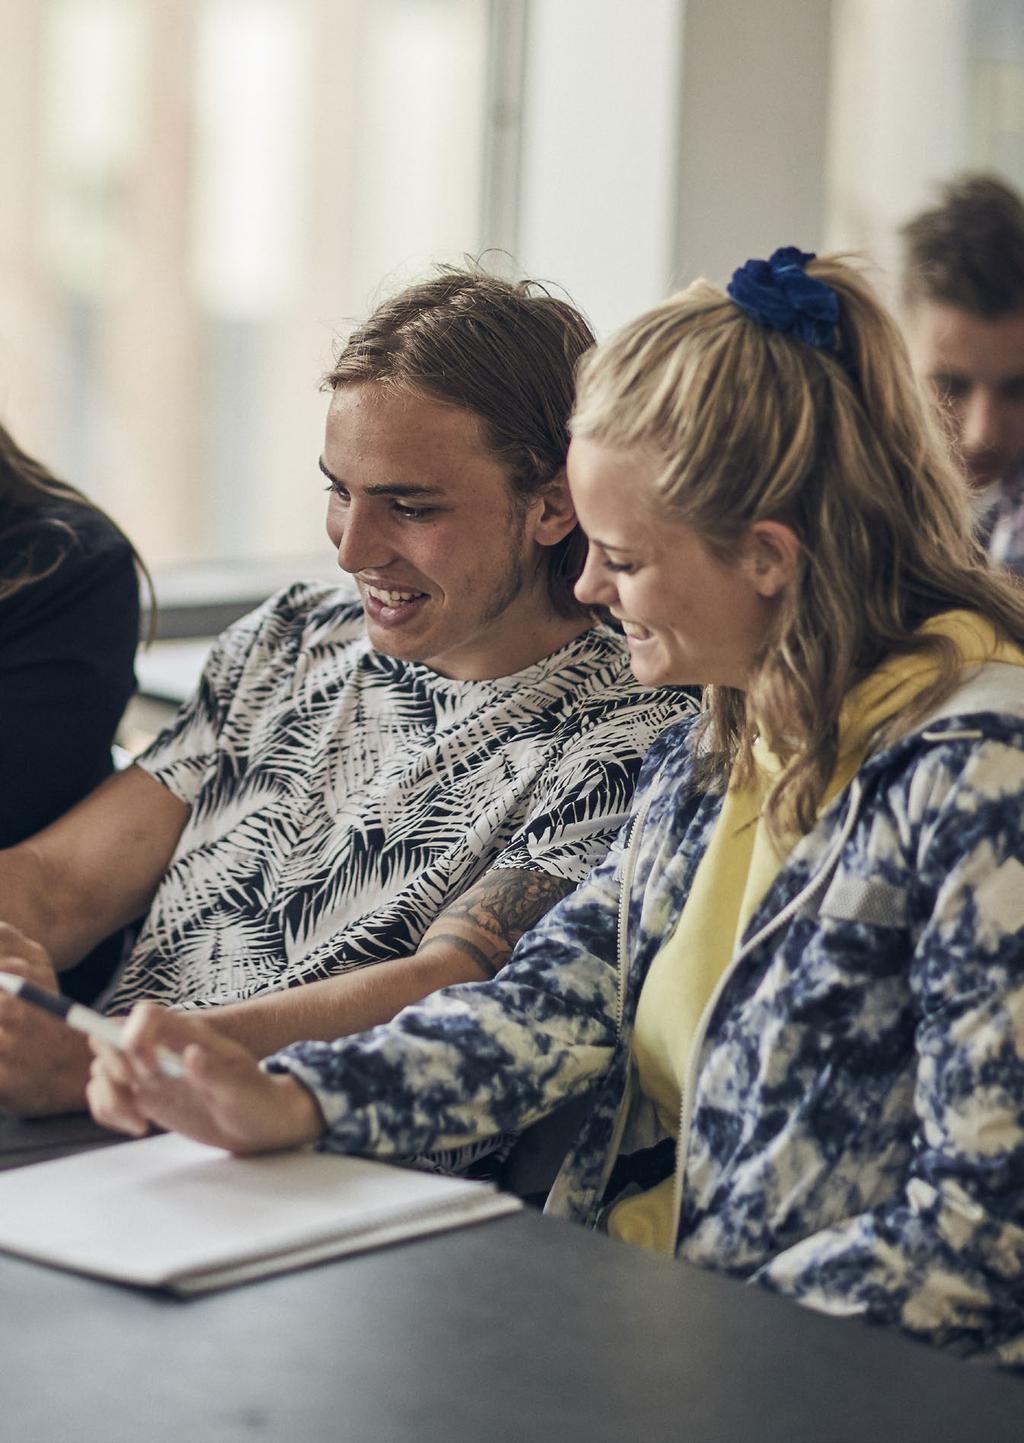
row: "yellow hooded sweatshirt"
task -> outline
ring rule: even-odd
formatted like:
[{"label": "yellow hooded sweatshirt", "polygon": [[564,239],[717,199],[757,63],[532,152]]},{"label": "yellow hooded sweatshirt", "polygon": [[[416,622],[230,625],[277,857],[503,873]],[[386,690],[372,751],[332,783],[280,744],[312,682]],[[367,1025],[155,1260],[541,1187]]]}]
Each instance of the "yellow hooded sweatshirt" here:
[{"label": "yellow hooded sweatshirt", "polygon": [[[681,1090],[693,1041],[703,1010],[741,941],[747,925],[798,837],[794,836],[783,853],[776,850],[762,815],[763,803],[780,763],[759,741],[754,746],[755,776],[745,788],[729,786],[707,850],[699,864],[676,928],[655,957],[639,998],[633,1045],[641,1089],[654,1103],[662,1126],[671,1135],[680,1129]],[[937,665],[927,654],[890,657],[848,694],[840,714],[838,761],[819,807],[819,816],[846,787],[864,762],[876,732],[936,678]],[[611,1209],[608,1233],[654,1251],[672,1253],[677,1221],[673,1214],[673,1178],[669,1178],[647,1191],[624,1199]],[[965,668],[993,660],[1024,666],[1024,650],[1000,640],[989,620],[969,611],[950,611],[930,619],[920,631],[949,637],[960,651]]]}]

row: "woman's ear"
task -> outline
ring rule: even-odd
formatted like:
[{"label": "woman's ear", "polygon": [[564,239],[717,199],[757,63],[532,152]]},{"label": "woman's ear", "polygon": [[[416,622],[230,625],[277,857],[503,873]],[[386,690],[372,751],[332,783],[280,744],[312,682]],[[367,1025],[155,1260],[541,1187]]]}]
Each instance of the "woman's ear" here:
[{"label": "woman's ear", "polygon": [[742,543],[740,563],[758,594],[768,600],[778,596],[795,580],[801,546],[797,536],[788,525],[774,520],[766,520],[752,523]]},{"label": "woman's ear", "polygon": [[577,523],[577,517],[570,493],[566,471],[564,466],[534,498],[535,513],[533,538],[539,545],[548,546],[555,545],[571,532]]}]

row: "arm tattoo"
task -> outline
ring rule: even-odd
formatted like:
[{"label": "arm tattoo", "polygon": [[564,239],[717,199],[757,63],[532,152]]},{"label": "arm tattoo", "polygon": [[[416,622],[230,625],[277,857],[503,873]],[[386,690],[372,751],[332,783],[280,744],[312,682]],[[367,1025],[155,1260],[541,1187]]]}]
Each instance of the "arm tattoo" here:
[{"label": "arm tattoo", "polygon": [[453,946],[471,958],[485,976],[492,977],[503,967],[520,936],[534,925],[556,902],[573,890],[573,883],[549,874],[521,869],[508,869],[489,872],[445,910],[424,936],[418,951],[440,944]]}]

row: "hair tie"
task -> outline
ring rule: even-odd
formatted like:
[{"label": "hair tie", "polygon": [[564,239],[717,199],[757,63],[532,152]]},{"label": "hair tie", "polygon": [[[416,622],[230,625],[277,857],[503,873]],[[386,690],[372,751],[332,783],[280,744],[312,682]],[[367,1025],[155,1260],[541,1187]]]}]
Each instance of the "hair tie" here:
[{"label": "hair tie", "polygon": [[735,271],[727,288],[727,294],[754,321],[771,329],[787,334],[829,353],[835,352],[835,329],[839,321],[839,302],[835,293],[826,283],[806,275],[805,265],[816,257],[791,246],[775,249],[769,260],[751,259]]}]

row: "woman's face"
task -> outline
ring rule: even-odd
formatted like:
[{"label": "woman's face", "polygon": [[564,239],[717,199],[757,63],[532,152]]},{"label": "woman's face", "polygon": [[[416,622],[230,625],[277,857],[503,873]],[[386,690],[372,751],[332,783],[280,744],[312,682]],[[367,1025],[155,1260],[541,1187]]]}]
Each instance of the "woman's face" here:
[{"label": "woman's face", "polygon": [[589,541],[588,558],[575,592],[581,603],[605,606],[623,624],[635,676],[645,684],[720,685],[743,689],[754,658],[766,634],[781,589],[774,582],[765,589],[765,570],[752,542],[736,561],[722,562],[705,545],[691,527],[664,514],[656,501],[653,484],[660,468],[656,456],[644,450],[615,450],[582,436],[572,439],[568,460],[569,483],[576,512]]}]

